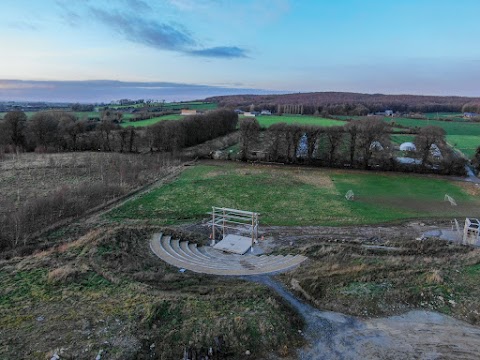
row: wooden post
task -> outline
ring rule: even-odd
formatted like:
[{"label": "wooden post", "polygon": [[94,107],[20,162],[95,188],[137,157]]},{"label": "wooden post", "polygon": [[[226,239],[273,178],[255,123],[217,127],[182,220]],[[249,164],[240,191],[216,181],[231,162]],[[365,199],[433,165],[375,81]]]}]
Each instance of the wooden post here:
[{"label": "wooden post", "polygon": [[212,207],[212,238],[211,245],[213,246],[215,243],[215,209],[216,208]]},{"label": "wooden post", "polygon": [[222,234],[222,241],[225,237],[225,209],[223,209],[223,219]]}]

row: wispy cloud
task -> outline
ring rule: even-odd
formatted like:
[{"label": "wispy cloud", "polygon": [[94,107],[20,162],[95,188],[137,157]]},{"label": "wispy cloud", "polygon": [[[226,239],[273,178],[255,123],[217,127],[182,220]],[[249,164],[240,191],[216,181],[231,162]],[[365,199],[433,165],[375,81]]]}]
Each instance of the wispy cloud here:
[{"label": "wispy cloud", "polygon": [[144,12],[153,11],[153,8],[146,2],[142,0],[125,0],[128,6],[133,10],[140,12]]},{"label": "wispy cloud", "polygon": [[206,57],[219,58],[238,58],[247,57],[247,50],[234,46],[228,47],[230,46],[218,46],[220,47],[215,47],[196,50],[191,50],[187,52],[190,54],[196,56]]},{"label": "wispy cloud", "polygon": [[[210,58],[217,58],[230,59],[247,57],[248,50],[237,46],[227,46],[223,45],[208,47],[200,45],[200,41],[182,24],[166,22],[152,17],[156,9],[145,0],[122,0],[120,7],[117,3],[113,9],[108,2],[101,0],[94,2],[87,0],[83,2],[76,2],[61,0],[56,0],[63,18],[70,26],[77,26],[82,18],[92,19],[119,34],[127,40],[160,50],[175,51],[190,56]],[[173,6],[184,8],[194,6],[191,0],[168,0]]]},{"label": "wispy cloud", "polygon": [[185,31],[167,24],[160,23],[155,21],[142,20],[117,11],[106,11],[96,8],[91,8],[91,14],[101,22],[124,36],[128,40],[159,49],[182,51],[188,47],[196,45],[194,39]]}]

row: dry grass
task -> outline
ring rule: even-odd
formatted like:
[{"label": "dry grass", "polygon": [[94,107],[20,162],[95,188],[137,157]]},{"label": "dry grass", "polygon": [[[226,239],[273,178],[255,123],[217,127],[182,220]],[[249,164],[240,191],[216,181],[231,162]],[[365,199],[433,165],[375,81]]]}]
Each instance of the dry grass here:
[{"label": "dry grass", "polygon": [[431,271],[426,275],[426,282],[432,284],[440,284],[444,283],[444,280],[441,274],[441,271],[437,269],[435,269]]},{"label": "dry grass", "polygon": [[458,185],[467,193],[472,196],[479,197],[480,195],[480,185],[472,183],[466,182],[459,182]]},{"label": "dry grass", "polygon": [[480,312],[480,290],[477,285],[480,280],[480,250],[452,244],[439,240],[418,241],[411,239],[389,241],[384,244],[396,249],[391,251],[363,247],[358,242],[332,243],[318,239],[308,239],[309,244],[302,252],[310,258],[308,266],[303,266],[290,273],[282,275],[285,283],[290,285],[300,296],[324,309],[346,313],[358,316],[379,316],[397,314],[411,309],[420,308],[439,311],[476,324],[480,319],[476,314]]},{"label": "dry grass", "polygon": [[47,279],[49,283],[53,284],[57,284],[71,282],[75,280],[78,276],[81,270],[77,269],[74,269],[72,265],[69,264],[64,266],[54,269],[48,272]]},{"label": "dry grass", "polygon": [[182,356],[184,346],[190,343],[198,348],[212,346],[214,337],[223,334],[232,360],[241,358],[247,347],[257,359],[273,349],[275,354],[299,346],[301,339],[297,332],[302,326],[301,319],[276,296],[262,286],[237,280],[206,276],[188,272],[182,273],[152,255],[147,242],[155,228],[107,228],[93,230],[70,244],[57,246],[39,254],[9,260],[0,264],[0,306],[2,335],[0,339],[0,358],[44,358],[56,348],[64,347],[64,358],[81,355],[87,358],[94,358],[102,348],[111,359],[143,359],[148,358],[177,359]]}]

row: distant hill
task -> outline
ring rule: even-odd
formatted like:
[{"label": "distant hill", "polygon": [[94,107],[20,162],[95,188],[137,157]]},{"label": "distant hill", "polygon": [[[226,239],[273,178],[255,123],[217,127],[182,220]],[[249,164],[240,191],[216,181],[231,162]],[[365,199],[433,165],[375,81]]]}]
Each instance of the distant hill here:
[{"label": "distant hill", "polygon": [[390,110],[402,112],[463,112],[465,104],[469,108],[480,105],[480,98],[449,96],[392,95],[337,92],[315,92],[313,93],[300,93],[277,95],[237,95],[209,97],[204,101],[215,102],[223,107],[246,108],[253,104],[256,110],[267,109],[278,112],[313,114],[317,112],[321,112],[338,115],[364,115],[371,112]]}]

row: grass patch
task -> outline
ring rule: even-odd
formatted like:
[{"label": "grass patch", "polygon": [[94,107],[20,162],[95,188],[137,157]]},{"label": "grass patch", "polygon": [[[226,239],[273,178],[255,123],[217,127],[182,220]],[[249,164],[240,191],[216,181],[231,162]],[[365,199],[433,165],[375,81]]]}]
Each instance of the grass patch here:
[{"label": "grass patch", "polygon": [[125,122],[121,123],[121,126],[124,127],[132,126],[135,127],[143,127],[152,125],[165,120],[178,120],[184,117],[180,116],[182,115],[172,114],[171,115],[167,115],[139,121],[133,121]]},{"label": "grass patch", "polygon": [[261,115],[256,117],[259,123],[263,127],[268,127],[274,124],[279,123],[296,124],[318,126],[343,126],[347,122],[336,120],[323,118],[314,116],[300,115],[284,115],[280,116],[272,115]]},{"label": "grass patch", "polygon": [[[219,206],[257,211],[262,214],[262,223],[270,225],[346,225],[380,223],[418,217],[441,217],[467,213],[479,203],[453,182],[441,179],[400,174],[385,174],[354,172],[324,169],[302,169],[260,166],[253,167],[233,164],[224,164],[219,166],[202,165],[187,169],[178,180],[154,190],[113,210],[107,214],[108,218],[118,221],[129,219],[147,220],[156,224],[168,225],[199,221],[207,217],[211,206]],[[453,197],[459,205],[453,210],[443,199],[446,193]],[[351,189],[355,192],[355,201],[345,201],[344,194]]]},{"label": "grass patch", "polygon": [[396,135],[391,135],[391,141],[395,144],[400,145],[405,142],[414,142],[415,136],[413,135],[408,135],[398,134],[394,134]]},{"label": "grass patch", "polygon": [[412,128],[418,127],[433,126],[437,126],[444,129],[448,135],[469,135],[480,136],[480,123],[467,122],[463,121],[441,121],[425,119],[399,118],[392,118],[386,117],[384,120],[387,122],[401,125]]},{"label": "grass patch", "polygon": [[469,158],[473,158],[475,154],[476,150],[480,145],[480,136],[476,135],[447,135],[447,142],[453,147],[459,150]]}]

